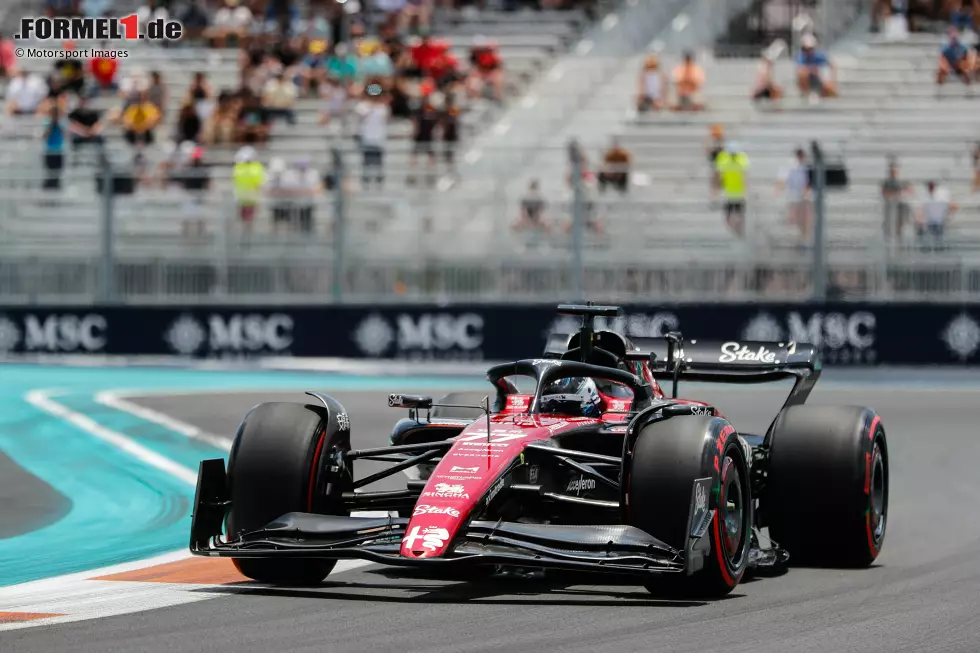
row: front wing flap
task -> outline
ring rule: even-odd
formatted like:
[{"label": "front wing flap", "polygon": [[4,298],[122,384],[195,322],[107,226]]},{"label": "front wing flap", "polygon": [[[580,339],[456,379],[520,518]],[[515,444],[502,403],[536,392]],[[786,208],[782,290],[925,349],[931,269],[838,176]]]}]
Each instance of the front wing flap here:
[{"label": "front wing flap", "polygon": [[675,549],[637,528],[624,525],[558,525],[492,521],[472,521],[465,525],[444,554],[436,557],[407,558],[400,555],[401,542],[409,520],[390,516],[379,518],[335,516],[295,512],[286,514],[255,531],[223,536],[222,527],[229,505],[226,495],[224,461],[218,459],[201,462],[189,548],[194,555],[245,558],[254,557],[359,558],[396,566],[432,567],[439,566],[496,565],[631,574],[684,573],[686,552]]}]

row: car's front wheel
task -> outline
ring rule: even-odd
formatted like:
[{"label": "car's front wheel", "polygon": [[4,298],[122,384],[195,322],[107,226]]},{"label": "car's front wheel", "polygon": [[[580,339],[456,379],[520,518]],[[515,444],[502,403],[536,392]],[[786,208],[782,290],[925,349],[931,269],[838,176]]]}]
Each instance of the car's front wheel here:
[{"label": "car's front wheel", "polygon": [[625,480],[628,488],[628,519],[630,523],[676,549],[683,551],[690,536],[688,523],[695,480],[709,478],[711,489],[707,498],[707,509],[716,511],[705,536],[710,538],[711,551],[702,569],[689,576],[685,574],[666,574],[646,585],[653,594],[717,597],[727,594],[740,582],[748,561],[753,520],[753,502],[744,450],[733,427],[724,419],[715,417],[679,416],[645,426],[637,438]]},{"label": "car's front wheel", "polygon": [[[231,507],[227,522],[229,536],[263,527],[271,521],[289,512],[304,512],[337,515],[346,515],[340,495],[351,476],[329,471],[326,464],[336,451],[349,449],[349,421],[340,403],[332,402],[327,410],[317,406],[278,402],[261,404],[249,412],[239,428],[229,456],[228,479]],[[337,561],[318,559],[235,558],[234,563],[242,574],[260,582],[288,585],[312,585],[321,582],[332,570]]]}]

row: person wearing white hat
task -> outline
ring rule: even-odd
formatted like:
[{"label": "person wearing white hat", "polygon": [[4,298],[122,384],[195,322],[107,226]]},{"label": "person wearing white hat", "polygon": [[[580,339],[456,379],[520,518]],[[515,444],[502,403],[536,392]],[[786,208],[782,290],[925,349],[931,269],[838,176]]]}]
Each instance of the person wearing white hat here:
[{"label": "person wearing white hat", "polygon": [[[836,67],[823,51],[817,48],[818,43],[813,34],[807,33],[801,39],[801,49],[796,58],[798,85],[802,96],[809,99],[811,103],[816,103],[819,97],[837,97]],[[829,80],[823,73],[823,68],[828,68],[830,72]]]}]

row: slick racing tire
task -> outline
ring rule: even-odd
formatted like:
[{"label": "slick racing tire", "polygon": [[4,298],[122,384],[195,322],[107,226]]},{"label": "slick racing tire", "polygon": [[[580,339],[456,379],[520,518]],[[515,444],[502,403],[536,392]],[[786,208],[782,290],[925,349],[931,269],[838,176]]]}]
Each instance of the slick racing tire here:
[{"label": "slick racing tire", "polygon": [[872,409],[854,406],[796,406],[782,410],[765,440],[770,450],[765,495],[760,502],[760,509],[773,539],[788,551],[791,564],[827,567],[862,567],[870,565],[877,557],[883,545],[887,520],[889,476],[887,444],[881,420]]},{"label": "slick racing tire", "polygon": [[[450,393],[440,398],[434,403],[453,404],[464,406],[480,406],[485,396],[490,395],[491,407],[493,410],[494,392],[471,392]],[[450,419],[473,419],[481,417],[485,414],[480,408],[444,407],[437,406],[432,408],[430,415],[433,419],[437,418]]]},{"label": "slick racing tire", "polygon": [[753,520],[753,501],[745,452],[734,429],[726,420],[717,417],[678,416],[644,426],[637,438],[626,477],[628,502],[627,513],[628,522],[682,552],[689,538],[688,522],[695,479],[711,478],[707,509],[716,511],[704,537],[710,538],[710,552],[705,559],[703,568],[689,576],[685,573],[667,573],[645,584],[652,594],[677,597],[706,598],[721,597],[732,591],[741,580],[748,562]]},{"label": "slick racing tire", "polygon": [[[349,467],[331,473],[326,464],[336,450],[349,450],[349,419],[340,403],[330,400],[330,410],[317,406],[278,402],[261,404],[248,413],[240,426],[230,452],[228,467],[228,480],[231,505],[227,526],[229,536],[257,529],[288,512],[303,512],[346,516],[340,494],[352,485]],[[318,559],[235,558],[233,562],[243,575],[260,582],[284,585],[314,585],[320,583],[332,570],[337,561]]]}]

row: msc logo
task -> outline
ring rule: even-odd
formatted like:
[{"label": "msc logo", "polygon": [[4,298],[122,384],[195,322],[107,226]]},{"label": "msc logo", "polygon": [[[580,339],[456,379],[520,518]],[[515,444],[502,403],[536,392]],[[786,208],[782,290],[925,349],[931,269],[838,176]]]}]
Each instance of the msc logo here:
[{"label": "msc logo", "polygon": [[208,351],[215,354],[232,353],[245,353],[265,351],[284,354],[292,344],[294,323],[292,317],[283,313],[263,314],[244,314],[234,313],[229,315],[211,314],[205,323],[188,314],[181,315],[170,326],[164,334],[164,339],[177,354],[190,355],[200,353],[206,342]]},{"label": "msc logo", "polygon": [[89,353],[102,351],[106,346],[108,325],[105,316],[96,313],[80,314],[51,314],[42,316],[27,312],[21,320],[0,314],[0,353],[12,352],[20,348],[25,352],[57,352],[61,353],[82,352]]}]

